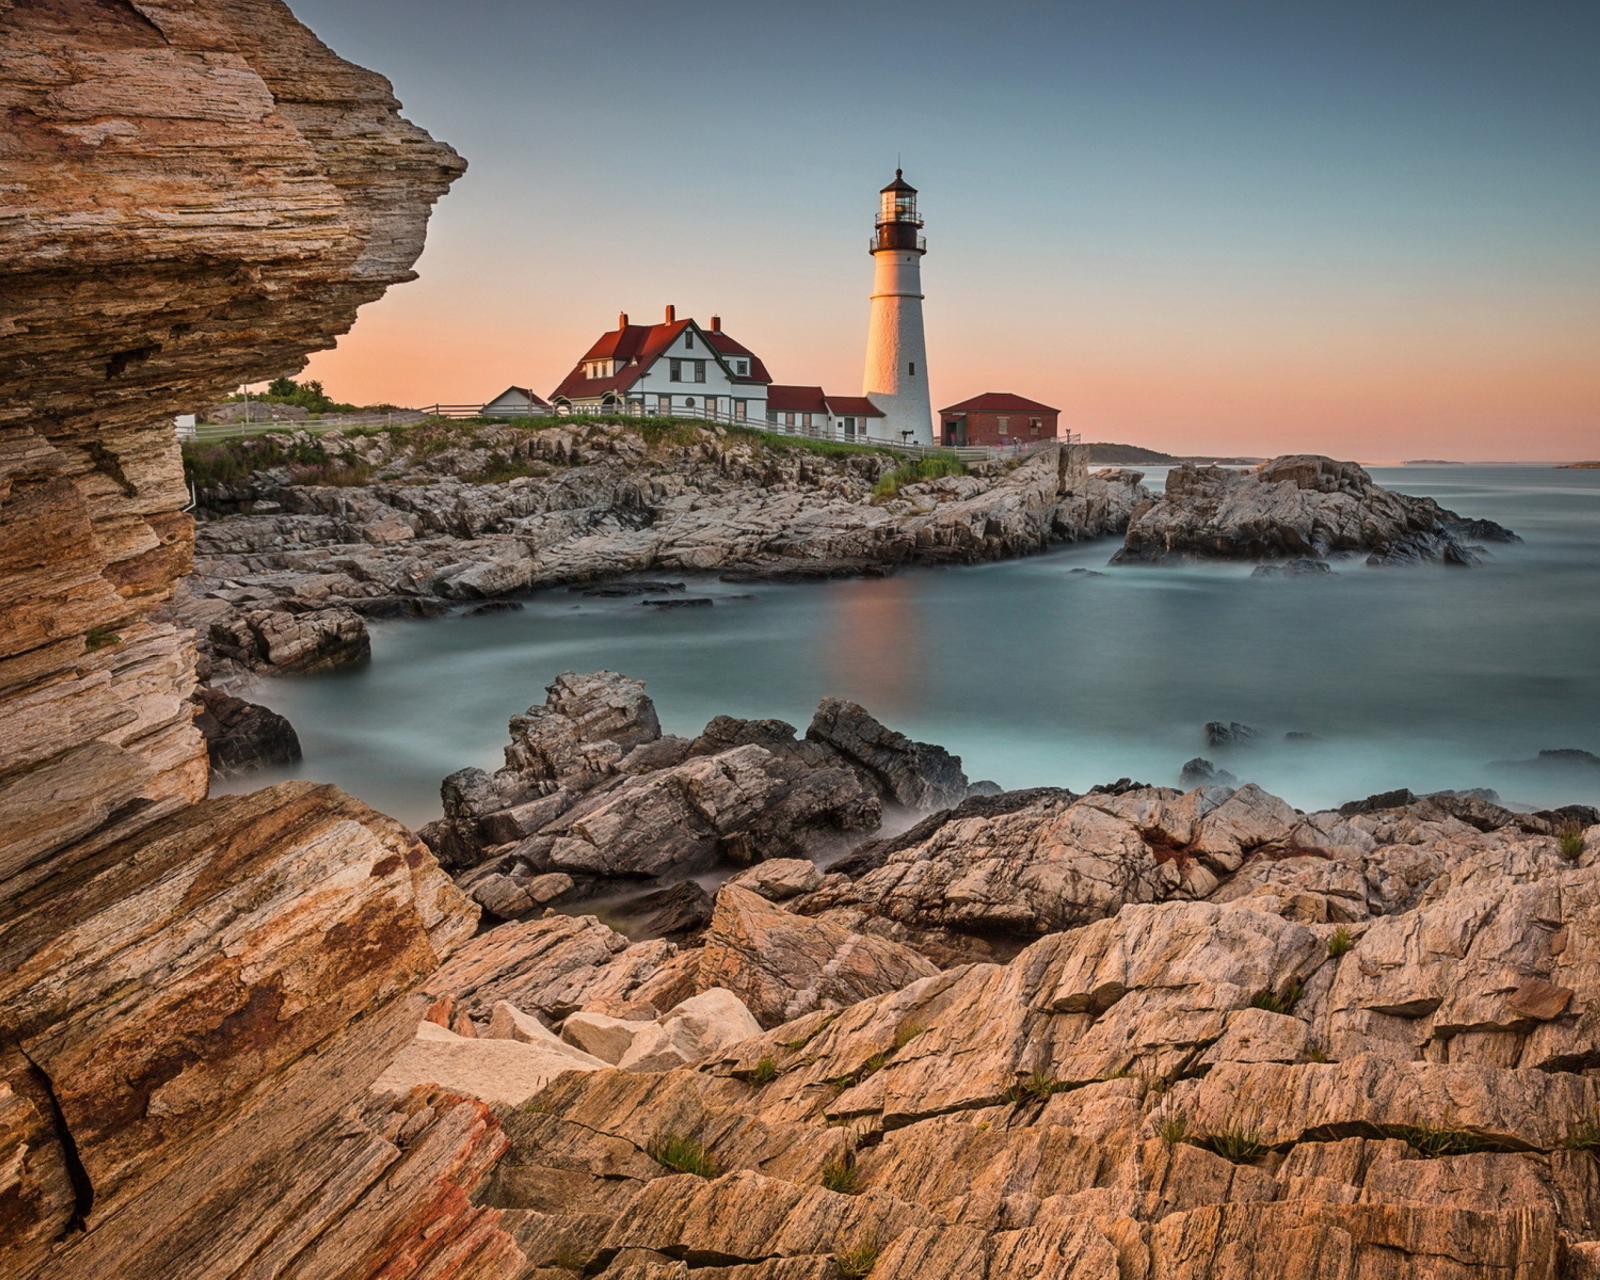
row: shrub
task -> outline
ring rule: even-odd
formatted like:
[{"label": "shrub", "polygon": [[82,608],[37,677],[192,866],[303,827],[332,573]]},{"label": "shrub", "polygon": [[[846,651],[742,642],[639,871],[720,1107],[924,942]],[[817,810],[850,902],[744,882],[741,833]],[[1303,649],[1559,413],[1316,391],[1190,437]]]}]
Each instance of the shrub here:
[{"label": "shrub", "polygon": [[1328,956],[1336,958],[1345,954],[1351,950],[1354,944],[1354,939],[1349,929],[1343,925],[1339,925],[1335,930],[1328,942]]},{"label": "shrub", "polygon": [[1303,993],[1303,983],[1297,980],[1288,985],[1280,996],[1269,988],[1258,993],[1251,1001],[1253,1007],[1280,1014],[1288,1014]]},{"label": "shrub", "polygon": [[568,1246],[560,1248],[556,1251],[553,1260],[554,1266],[559,1269],[582,1273],[586,1268],[591,1257],[587,1252]]},{"label": "shrub", "polygon": [[851,1251],[833,1255],[840,1270],[845,1276],[854,1278],[865,1277],[873,1270],[879,1255],[879,1249],[874,1245],[863,1245]]},{"label": "shrub", "polygon": [[1415,1150],[1425,1158],[1429,1159],[1496,1150],[1494,1143],[1475,1134],[1462,1130],[1424,1126],[1405,1130],[1400,1135]]},{"label": "shrub", "polygon": [[698,1141],[673,1133],[666,1133],[656,1137],[647,1144],[646,1153],[658,1163],[676,1172],[693,1174],[701,1178],[710,1179],[717,1177],[721,1172],[719,1164],[711,1153]]},{"label": "shrub", "polygon": [[857,1075],[857,1079],[862,1079],[882,1069],[888,1063],[889,1055],[886,1051],[871,1055],[866,1061]]},{"label": "shrub", "polygon": [[774,1059],[768,1055],[758,1061],[748,1076],[749,1083],[756,1086],[763,1086],[773,1081],[779,1075]]},{"label": "shrub", "polygon": [[837,1193],[847,1195],[856,1195],[860,1189],[860,1176],[858,1168],[852,1163],[841,1158],[828,1160],[822,1167],[821,1180],[824,1188]]},{"label": "shrub", "polygon": [[1234,1128],[1200,1139],[1198,1144],[1233,1163],[1248,1163],[1266,1154],[1269,1150],[1255,1131]]},{"label": "shrub", "polygon": [[900,489],[913,484],[946,476],[967,474],[967,466],[956,456],[934,456],[905,464],[879,479],[873,490],[873,500],[885,501],[896,497]]},{"label": "shrub", "polygon": [[1560,854],[1569,861],[1576,861],[1584,853],[1584,839],[1583,830],[1577,822],[1566,822],[1558,828],[1556,835]]},{"label": "shrub", "polygon": [[1313,1044],[1308,1047],[1307,1054],[1308,1060],[1313,1063],[1325,1064],[1330,1061],[1329,1054],[1319,1045]]}]

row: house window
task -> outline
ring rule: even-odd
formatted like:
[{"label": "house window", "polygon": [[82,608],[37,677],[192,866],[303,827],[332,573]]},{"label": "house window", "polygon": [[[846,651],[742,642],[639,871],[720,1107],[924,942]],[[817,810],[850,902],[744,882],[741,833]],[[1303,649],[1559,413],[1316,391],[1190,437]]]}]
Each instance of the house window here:
[{"label": "house window", "polygon": [[1030,434],[1034,436],[1039,436],[1041,432],[1042,423],[1041,419],[1036,418],[1032,418],[1029,423],[1030,429]]},{"label": "house window", "polygon": [[747,360],[737,360],[733,362],[734,371],[737,376],[747,376],[749,372],[749,365]]},{"label": "house window", "polygon": [[778,415],[775,411],[767,410],[766,418],[769,424],[778,425]]},{"label": "house window", "polygon": [[747,419],[748,401],[741,399],[736,399],[733,403],[733,415],[736,420],[743,421]]},{"label": "house window", "polygon": [[694,367],[693,374],[694,372],[693,381],[703,384],[706,380],[706,367],[707,361],[701,359],[692,361]]},{"label": "house window", "polygon": [[689,350],[694,349],[694,336],[692,332],[685,332],[685,348]]},{"label": "house window", "polygon": [[669,362],[669,381],[675,382],[679,382],[683,381],[682,374],[682,369],[683,361],[679,359],[671,359]]},{"label": "house window", "polygon": [[784,423],[788,426],[795,426],[795,414],[792,412],[786,412],[784,415]]},{"label": "house window", "polygon": [[1009,429],[1009,419],[1006,415],[997,417],[997,426],[998,434],[1003,438],[1007,436]]},{"label": "house window", "polygon": [[656,396],[658,413],[664,416],[669,415],[672,407],[672,398],[670,394],[661,394]]},{"label": "house window", "polygon": [[687,397],[685,401],[685,406],[692,409],[695,405],[695,397]]},{"label": "house window", "polygon": [[915,362],[910,362],[908,365],[908,375],[914,377],[916,373],[916,367]]}]

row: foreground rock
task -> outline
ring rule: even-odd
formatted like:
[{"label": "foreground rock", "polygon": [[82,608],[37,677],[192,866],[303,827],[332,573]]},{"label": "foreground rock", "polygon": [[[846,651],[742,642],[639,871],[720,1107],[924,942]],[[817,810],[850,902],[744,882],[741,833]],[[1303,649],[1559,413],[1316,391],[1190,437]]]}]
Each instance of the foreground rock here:
[{"label": "foreground rock", "polygon": [[1202,559],[1289,560],[1284,572],[1293,575],[1314,573],[1325,556],[1342,553],[1368,553],[1367,564],[1393,565],[1434,561],[1459,566],[1477,565],[1485,551],[1479,543],[1520,541],[1513,533],[1490,521],[1466,519],[1428,499],[1392,493],[1376,485],[1361,466],[1312,455],[1289,455],[1247,471],[1185,464],[1170,471],[1164,494],[1129,523],[1123,548],[1113,558],[1113,563],[1165,563]]},{"label": "foreground rock", "polygon": [[358,307],[410,275],[431,204],[461,169],[459,158],[400,117],[387,81],[335,57],[280,4],[254,0],[134,6],[56,0],[6,7],[0,65],[7,116],[0,329],[0,697],[0,1272],[10,1280],[202,1276],[209,1280],[375,1280],[379,1276],[511,1280],[526,1264],[495,1212],[469,1199],[507,1144],[485,1105],[429,1087],[374,1099],[367,1087],[417,1025],[416,984],[476,928],[477,913],[410,833],[332,788],[295,784],[207,802],[207,744],[194,724],[195,652],[189,633],[154,616],[190,565],[193,523],[171,422],[244,384],[289,373],[351,325]]},{"label": "foreground rock", "polygon": [[[1021,463],[985,464],[974,473],[905,486],[889,501],[874,501],[873,486],[902,459],[872,452],[829,457],[736,430],[687,426],[664,441],[625,425],[583,424],[541,429],[436,422],[404,432],[340,434],[216,447],[247,480],[200,480],[202,520],[195,578],[173,613],[200,631],[210,679],[221,683],[244,673],[360,658],[351,617],[424,614],[444,604],[633,574],[714,570],[736,578],[834,576],[916,563],[965,563],[1035,553],[1055,543],[1120,533],[1144,493],[1137,472],[1088,473],[1081,448],[1047,449]],[[337,626],[314,621],[325,612],[338,612]]]},{"label": "foreground rock", "polygon": [[[494,773],[468,768],[448,777],[441,788],[446,816],[420,833],[447,866],[467,870],[460,882],[486,910],[504,919],[522,917],[580,888],[592,891],[602,881],[676,879],[720,865],[798,859],[878,826],[885,802],[920,809],[956,803],[969,789],[957,756],[889,730],[853,703],[824,698],[804,740],[785,722],[714,719],[697,740],[665,736],[642,683],[612,672],[562,674],[549,687],[546,702],[513,719],[505,767]],[[677,935],[702,925],[710,905],[694,885],[639,903],[660,918],[653,931]]]},{"label": "foreground rock", "polygon": [[197,691],[195,724],[205,739],[213,776],[227,777],[268,766],[292,763],[302,757],[298,735],[286,718],[260,705],[203,686]]},{"label": "foreground rock", "polygon": [[[925,974],[836,1010],[820,1005],[689,1068],[657,1073],[602,1070],[559,1077],[507,1124],[511,1145],[487,1193],[532,1263],[608,1277],[974,1276],[997,1280],[1053,1275],[1251,1280],[1255,1277],[1578,1277],[1600,1251],[1600,1182],[1595,1177],[1598,959],[1584,940],[1600,935],[1600,826],[1572,858],[1533,816],[1510,814],[1477,798],[1432,797],[1352,815],[1298,813],[1253,788],[1189,793],[1135,788],[1117,795],[991,797],[992,812],[937,816],[913,846],[960,822],[1071,835],[1098,815],[1127,829],[1096,856],[1116,866],[1160,833],[1168,864],[1207,857],[1218,879],[1204,901],[1187,888],[1156,885],[1169,901],[1078,903],[1086,924],[1036,940],[1007,965],[978,963]],[[718,896],[718,917],[759,919],[736,969],[801,971],[767,935],[816,923],[727,885]],[[694,970],[715,969],[716,923]],[[922,850],[930,863],[954,855],[955,843]],[[685,968],[679,951],[661,969]]]}]

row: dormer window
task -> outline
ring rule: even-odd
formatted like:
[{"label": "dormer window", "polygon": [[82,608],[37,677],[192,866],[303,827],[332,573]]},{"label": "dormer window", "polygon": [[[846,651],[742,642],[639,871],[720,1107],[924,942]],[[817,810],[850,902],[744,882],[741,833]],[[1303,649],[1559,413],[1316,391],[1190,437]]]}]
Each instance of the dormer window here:
[{"label": "dormer window", "polygon": [[584,377],[591,379],[610,377],[615,371],[615,362],[610,359],[585,361],[584,366]]},{"label": "dormer window", "polygon": [[737,359],[730,362],[735,374],[741,377],[748,376],[749,370],[749,363],[747,360]]}]

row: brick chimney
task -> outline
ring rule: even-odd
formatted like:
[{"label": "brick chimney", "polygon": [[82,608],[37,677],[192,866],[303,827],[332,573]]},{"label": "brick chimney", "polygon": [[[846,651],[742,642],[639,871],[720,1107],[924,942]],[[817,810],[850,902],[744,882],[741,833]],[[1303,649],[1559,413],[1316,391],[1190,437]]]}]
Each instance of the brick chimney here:
[{"label": "brick chimney", "polygon": [[719,315],[713,315],[710,319],[710,327],[712,332],[721,332],[721,320]]},{"label": "brick chimney", "polygon": [[676,317],[674,305],[668,304],[665,308],[665,323],[670,324],[675,322]]},{"label": "brick chimney", "polygon": [[629,324],[629,315],[625,312],[619,312],[618,321],[618,330],[625,329]]}]

